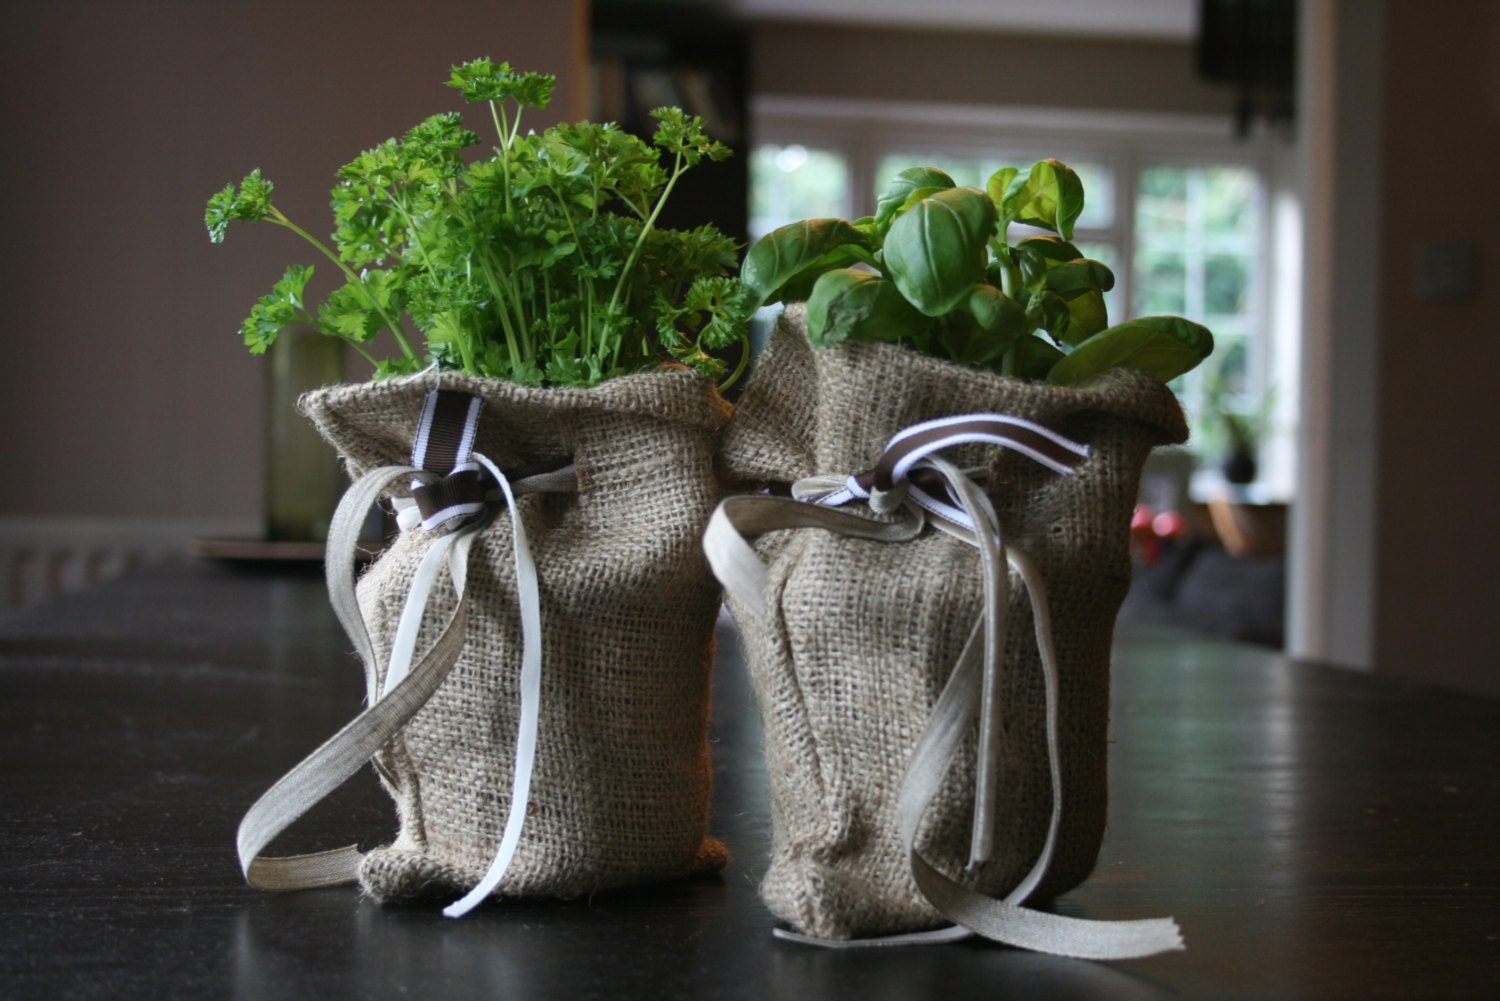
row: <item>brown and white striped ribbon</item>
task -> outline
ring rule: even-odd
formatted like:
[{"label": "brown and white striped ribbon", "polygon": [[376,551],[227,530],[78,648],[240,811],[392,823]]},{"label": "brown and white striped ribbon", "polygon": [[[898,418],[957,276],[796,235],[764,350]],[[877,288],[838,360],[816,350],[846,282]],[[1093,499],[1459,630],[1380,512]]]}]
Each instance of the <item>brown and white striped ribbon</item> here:
[{"label": "brown and white striped ribbon", "polygon": [[[430,531],[483,512],[489,504],[504,501],[504,492],[488,461],[474,450],[483,401],[478,397],[455,390],[434,389],[427,392],[414,439],[411,465],[434,476],[411,481],[411,498],[398,498],[393,502],[399,526],[405,531],[418,526]],[[554,462],[526,464],[508,469],[506,475],[513,485],[525,482],[531,491],[554,489],[566,491],[576,487],[576,472],[571,460],[563,459]]]},{"label": "brown and white striped ribbon", "polygon": [[[964,444],[985,444],[1007,448],[1026,456],[1060,474],[1070,474],[1089,456],[1087,447],[1034,422],[1002,414],[975,414],[954,416],[916,424],[891,438],[876,465],[866,472],[849,476],[837,489],[804,497],[826,506],[840,506],[856,500],[875,500],[877,509],[883,507],[881,497],[897,491],[900,483],[915,504],[944,521],[973,530],[972,519],[928,463],[923,463],[928,456]],[[819,477],[808,485],[826,482]]]},{"label": "brown and white striped ribbon", "polygon": [[473,458],[474,445],[483,404],[482,398],[454,390],[432,389],[426,394],[412,448],[412,466],[442,478],[430,482],[412,481],[412,496],[420,513],[420,526],[430,531],[455,519],[473,516],[484,510],[486,487],[481,478],[481,467]]},{"label": "brown and white striped ribbon", "polygon": [[427,392],[414,437],[412,452],[412,466],[443,476],[454,469],[472,466],[471,455],[474,447],[483,400],[479,397],[456,390],[433,389]]}]

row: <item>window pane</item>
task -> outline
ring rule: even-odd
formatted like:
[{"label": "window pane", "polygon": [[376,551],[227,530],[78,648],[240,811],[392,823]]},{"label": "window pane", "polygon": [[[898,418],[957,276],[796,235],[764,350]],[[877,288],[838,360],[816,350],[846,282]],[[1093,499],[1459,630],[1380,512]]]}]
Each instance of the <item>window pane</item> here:
[{"label": "window pane", "polygon": [[1203,170],[1205,188],[1204,225],[1209,237],[1238,242],[1248,232],[1253,233],[1255,229],[1256,188],[1255,177],[1249,170],[1237,167],[1214,167]]},{"label": "window pane", "polygon": [[1252,169],[1235,166],[1196,167],[1156,166],[1141,171],[1136,208],[1137,244],[1143,246],[1199,251],[1237,252],[1252,260],[1259,246],[1260,181]]},{"label": "window pane", "polygon": [[1213,254],[1206,257],[1204,273],[1204,310],[1207,315],[1239,315],[1248,311],[1250,300],[1250,280],[1253,263],[1250,259],[1237,255]]},{"label": "window pane", "polygon": [[1137,305],[1133,311],[1135,315],[1184,314],[1188,312],[1187,283],[1188,279],[1186,255],[1180,252],[1153,250],[1145,250],[1137,252],[1135,284]]},{"label": "window pane", "polygon": [[1248,386],[1249,348],[1249,337],[1229,335],[1217,338],[1214,357],[1211,363],[1216,376],[1223,380],[1224,387],[1228,392],[1236,394],[1244,393]]},{"label": "window pane", "polygon": [[751,238],[756,238],[782,225],[803,219],[835,216],[842,217],[849,215],[849,171],[846,157],[838,151],[810,148],[797,144],[760,144],[753,149],[751,166]]},{"label": "window pane", "polygon": [[952,177],[956,185],[984,188],[989,175],[995,168],[986,171],[986,162],[979,158],[958,156],[927,151],[889,153],[881,157],[877,165],[874,192],[869,193],[872,205],[875,198],[887,188],[901,170],[919,166],[939,168]]},{"label": "window pane", "polygon": [[1076,224],[1078,228],[1106,228],[1114,224],[1114,181],[1113,172],[1103,164],[1086,162],[1073,162],[1068,163],[1078,175],[1085,193],[1084,208]]},{"label": "window pane", "polygon": [[1161,199],[1168,202],[1181,202],[1185,200],[1187,188],[1187,170],[1180,167],[1167,166],[1150,168],[1142,172],[1140,187],[1141,198]]},{"label": "window pane", "polygon": [[1099,261],[1114,270],[1117,266],[1118,258],[1118,252],[1112,244],[1083,240],[1073,241],[1084,257]]},{"label": "window pane", "polygon": [[1201,367],[1173,385],[1189,413],[1193,432],[1192,449],[1206,459],[1223,459],[1231,446],[1223,422],[1212,413],[1215,401],[1214,383],[1218,385],[1218,406],[1238,410],[1248,407],[1253,409],[1259,397],[1251,390],[1250,374],[1251,336],[1245,332],[1216,331],[1214,355]]},{"label": "window pane", "polygon": [[1174,167],[1153,167],[1142,172],[1136,209],[1136,223],[1139,242],[1148,244],[1163,240],[1180,240],[1185,236],[1187,228],[1187,170]]},{"label": "window pane", "polygon": [[[1141,172],[1137,190],[1133,314],[1175,313],[1206,325],[1216,338],[1214,356],[1206,366],[1188,374],[1177,386],[1196,428],[1210,428],[1215,422],[1204,417],[1207,404],[1206,370],[1218,373],[1238,392],[1256,394],[1258,378],[1254,336],[1261,323],[1256,304],[1260,241],[1260,180],[1252,168],[1224,165],[1193,166],[1168,164],[1149,167]],[[1211,434],[1196,446],[1212,451]]]}]

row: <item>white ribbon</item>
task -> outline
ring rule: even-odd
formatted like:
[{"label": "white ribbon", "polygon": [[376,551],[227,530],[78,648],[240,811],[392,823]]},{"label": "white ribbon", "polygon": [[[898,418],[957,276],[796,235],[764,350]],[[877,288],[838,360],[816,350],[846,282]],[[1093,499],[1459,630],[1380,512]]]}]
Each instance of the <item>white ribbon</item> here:
[{"label": "white ribbon", "polygon": [[[535,766],[541,704],[542,639],[539,582],[524,527],[516,503],[517,490],[524,486],[526,492],[553,487],[576,487],[576,469],[572,466],[518,481],[515,486],[488,456],[469,450],[470,459],[490,472],[511,514],[514,569],[522,636],[522,652],[519,682],[520,707],[507,818],[493,858],[483,878],[463,897],[442,911],[449,918],[460,918],[484,901],[502,882],[518,847],[526,813]],[[447,552],[457,539],[482,530],[482,524],[473,522],[435,540],[418,567],[393,640],[391,658],[381,696],[403,680],[411,661],[430,591]],[[409,526],[426,528],[462,515],[450,508],[426,520],[410,517],[416,510],[412,501],[404,498],[397,515]]]},{"label": "white ribbon", "polygon": [[443,910],[444,915],[450,918],[462,917],[490,895],[502,880],[515,854],[526,813],[537,748],[541,696],[542,638],[538,580],[511,485],[499,468],[484,455],[476,452],[472,456],[488,469],[500,486],[512,515],[514,562],[522,631],[522,664],[520,678],[521,703],[512,776],[512,790],[506,824],[494,857],[484,877],[468,894]]},{"label": "white ribbon", "polygon": [[[494,856],[484,876],[466,895],[443,910],[446,917],[460,918],[486,899],[501,883],[517,850],[527,809],[538,741],[541,695],[542,640],[539,588],[535,567],[515,499],[520,489],[576,489],[576,469],[572,466],[519,481],[514,487],[497,465],[486,456],[474,450],[482,401],[472,396],[465,402],[449,393],[448,404],[459,402],[464,407],[457,440],[451,442],[454,465],[449,475],[488,469],[499,490],[487,492],[485,500],[451,504],[424,517],[411,498],[396,504],[398,524],[406,531],[418,527],[430,531],[484,510],[485,503],[502,498],[512,514],[513,556],[522,638],[519,717],[512,772],[512,786],[506,822]],[[391,659],[382,694],[401,682],[410,664],[430,591],[445,555],[456,539],[480,529],[475,521],[435,540],[417,569],[393,642]],[[413,448],[413,466],[429,465],[428,452],[438,420],[441,392],[433,389],[425,397]]]},{"label": "white ribbon", "polygon": [[[1077,463],[1088,456],[1089,448],[1035,422],[1003,414],[986,413],[954,416],[918,423],[894,435],[886,446],[883,464],[892,482],[901,485],[901,496],[909,497],[918,506],[945,521],[973,531],[975,526],[970,513],[959,503],[950,483],[948,498],[936,497],[910,482],[911,473],[927,464],[926,457],[963,444],[985,444],[1003,447],[1019,453],[1060,474],[1070,475]],[[893,510],[900,500],[883,497],[879,490],[868,488],[856,475],[849,475],[841,481],[827,477],[813,477],[793,485],[794,496],[828,506],[839,506],[858,500],[868,501],[878,514]]]},{"label": "white ribbon", "polygon": [[[385,697],[408,675],[425,610],[438,574],[451,549],[458,540],[470,538],[478,533],[479,525],[465,527],[437,538],[424,555],[412,579],[393,640],[390,657],[382,684],[373,702]],[[455,590],[458,601],[463,599],[462,589],[455,578]]]}]

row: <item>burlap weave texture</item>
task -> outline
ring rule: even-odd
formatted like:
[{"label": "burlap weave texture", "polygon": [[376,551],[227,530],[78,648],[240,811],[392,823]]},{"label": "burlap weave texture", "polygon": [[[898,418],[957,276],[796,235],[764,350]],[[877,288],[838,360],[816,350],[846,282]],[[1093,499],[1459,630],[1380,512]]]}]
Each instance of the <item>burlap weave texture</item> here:
[{"label": "burlap weave texture", "polygon": [[[505,470],[572,459],[580,481],[577,494],[531,494],[517,500],[539,577],[542,617],[542,701],[536,763],[520,845],[497,896],[566,897],[723,867],[724,847],[706,835],[711,779],[707,733],[714,625],[721,597],[699,549],[699,534],[719,494],[712,456],[728,410],[707,381],[689,372],[665,371],[620,377],[587,389],[537,389],[447,373],[375,384],[333,387],[305,396],[301,407],[344,459],[353,478],[379,465],[407,463],[425,392],[436,387],[467,392],[485,401],[474,448]],[[377,900],[394,901],[465,891],[481,879],[493,858],[508,813],[519,710],[520,625],[512,551],[511,512],[503,511],[476,542],[469,573],[470,614],[463,652],[448,678],[375,762],[401,817],[395,843],[367,853],[360,868],[360,885]],[[380,666],[386,662],[412,577],[435,536],[419,529],[402,533],[360,579],[357,592]],[[420,651],[455,605],[452,584],[441,578],[425,613]]]},{"label": "burlap weave texture", "polygon": [[[1046,582],[1060,666],[1061,759],[1065,804],[1055,858],[1036,896],[1057,895],[1084,880],[1094,865],[1104,826],[1110,647],[1115,616],[1130,582],[1129,527],[1143,461],[1152,446],[1185,440],[1186,428],[1176,397],[1146,373],[1121,369],[1076,389],[1041,386],[956,366],[886,344],[850,343],[815,351],[806,342],[803,308],[790,306],[756,367],[725,437],[721,460],[726,477],[741,488],[785,484],[807,475],[859,473],[872,467],[891,436],[919,421],[988,411],[1026,418],[1090,446],[1091,454],[1075,476],[1062,476],[1012,451],[970,447],[955,453],[961,466],[984,467],[1005,543],[1032,557]],[[772,858],[760,892],[772,912],[805,934],[840,939],[913,931],[946,923],[916,889],[898,833],[895,807],[909,755],[927,725],[934,703],[980,612],[981,586],[976,550],[932,528],[907,543],[881,543],[814,530],[772,532],[756,544],[769,566],[768,611],[761,616],[730,602],[743,636],[764,725],[773,825]],[[1002,684],[1004,714],[994,859],[965,873],[972,817],[974,742],[972,733],[918,832],[918,851],[936,868],[986,894],[1001,896],[1021,880],[1042,849],[1051,803],[1045,737],[1043,684],[1029,599],[1012,572]]]}]

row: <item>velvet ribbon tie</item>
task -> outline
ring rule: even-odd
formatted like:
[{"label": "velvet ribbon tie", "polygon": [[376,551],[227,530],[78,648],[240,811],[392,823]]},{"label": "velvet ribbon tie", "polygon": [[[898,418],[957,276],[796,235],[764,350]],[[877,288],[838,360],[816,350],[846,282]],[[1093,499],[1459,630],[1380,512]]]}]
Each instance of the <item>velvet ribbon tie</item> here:
[{"label": "velvet ribbon tie", "polygon": [[[1032,422],[1004,415],[977,413],[924,422],[893,436],[873,470],[849,477],[812,477],[793,484],[793,499],[755,494],[725,499],[714,512],[704,536],[705,554],[726,589],[757,615],[765,610],[766,570],[746,538],[781,529],[815,527],[852,537],[899,543],[916,537],[928,523],[974,547],[979,553],[983,592],[981,612],[907,765],[897,803],[898,828],[914,881],[926,899],[955,925],[937,930],[834,942],[778,928],[779,937],[831,947],[887,946],[952,941],[974,935],[1040,952],[1091,959],[1135,958],[1184,947],[1173,920],[1095,921],[1049,914],[1022,906],[1045,876],[1055,848],[1063,803],[1058,730],[1058,676],[1045,584],[1030,558],[1003,542],[994,506],[970,475],[937,454],[958,445],[980,443],[1014,450],[1062,475],[1071,475],[1089,454],[1087,448]],[[919,824],[970,728],[978,725],[974,815],[968,861],[971,868],[991,858],[999,781],[1000,685],[1011,569],[1015,570],[1030,598],[1044,679],[1046,734],[1052,798],[1047,836],[1033,867],[1003,899],[985,897],[930,866],[915,848]],[[876,514],[906,513],[900,520],[875,520],[836,508],[862,501]]]}]

